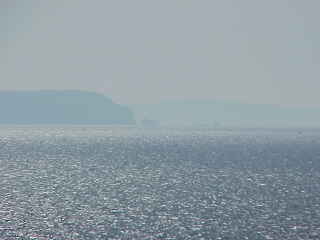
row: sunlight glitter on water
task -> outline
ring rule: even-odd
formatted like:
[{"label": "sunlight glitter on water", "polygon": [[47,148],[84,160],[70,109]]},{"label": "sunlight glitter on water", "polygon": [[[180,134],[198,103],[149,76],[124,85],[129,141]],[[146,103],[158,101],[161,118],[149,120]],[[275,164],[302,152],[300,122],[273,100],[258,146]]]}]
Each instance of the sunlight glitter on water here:
[{"label": "sunlight glitter on water", "polygon": [[320,195],[318,190],[320,186],[320,134],[313,132],[297,135],[296,131],[210,131],[175,129],[156,129],[146,130],[130,127],[88,127],[84,126],[60,127],[2,127],[0,141],[0,239],[32,239],[36,236],[41,239],[217,239],[317,239],[320,235]]}]

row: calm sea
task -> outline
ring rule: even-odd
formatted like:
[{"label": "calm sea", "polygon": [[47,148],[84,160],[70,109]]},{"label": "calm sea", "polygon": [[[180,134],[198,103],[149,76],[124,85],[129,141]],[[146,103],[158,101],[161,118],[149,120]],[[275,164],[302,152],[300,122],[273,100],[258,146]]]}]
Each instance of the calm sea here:
[{"label": "calm sea", "polygon": [[100,239],[242,239],[276,239],[320,239],[320,130],[258,130],[172,129],[146,129],[130,127],[78,126],[53,127],[43,126],[2,126],[0,130],[0,239],[53,239],[57,240]]}]

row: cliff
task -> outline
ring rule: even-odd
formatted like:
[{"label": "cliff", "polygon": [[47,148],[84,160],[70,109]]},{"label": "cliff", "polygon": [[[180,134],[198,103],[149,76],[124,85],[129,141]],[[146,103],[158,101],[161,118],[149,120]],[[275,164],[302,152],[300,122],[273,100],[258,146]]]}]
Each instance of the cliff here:
[{"label": "cliff", "polygon": [[97,93],[82,91],[0,91],[0,124],[133,124],[135,123],[133,115],[129,108],[115,103],[109,98]]}]

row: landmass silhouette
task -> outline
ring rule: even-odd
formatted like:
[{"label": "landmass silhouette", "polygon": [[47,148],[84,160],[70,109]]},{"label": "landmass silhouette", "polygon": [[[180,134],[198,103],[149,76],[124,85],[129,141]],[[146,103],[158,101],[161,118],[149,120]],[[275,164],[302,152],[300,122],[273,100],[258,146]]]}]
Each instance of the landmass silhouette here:
[{"label": "landmass silhouette", "polygon": [[135,122],[133,113],[129,108],[115,103],[109,98],[103,95],[94,92],[71,90],[58,91],[52,90],[43,90],[39,91],[0,91],[0,124],[134,124]]},{"label": "landmass silhouette", "polygon": [[133,104],[129,106],[132,110],[137,118],[143,118],[143,116],[147,116],[160,122],[163,124],[190,124],[198,126],[203,124],[213,126],[267,126],[273,127],[274,126],[308,126],[320,126],[320,109],[312,107],[293,107],[277,105],[244,103],[233,101],[229,101],[210,99],[208,100],[188,100],[164,101],[159,103],[141,104]]}]

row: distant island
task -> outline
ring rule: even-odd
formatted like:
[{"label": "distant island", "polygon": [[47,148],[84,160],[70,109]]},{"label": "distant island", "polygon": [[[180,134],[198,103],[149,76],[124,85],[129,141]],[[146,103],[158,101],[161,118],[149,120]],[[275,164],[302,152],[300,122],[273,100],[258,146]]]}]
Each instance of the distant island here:
[{"label": "distant island", "polygon": [[45,90],[40,91],[0,91],[0,124],[134,124],[135,122],[133,113],[129,108],[115,103],[109,98],[103,95],[93,92],[70,90],[61,91]]},{"label": "distant island", "polygon": [[151,104],[147,104],[129,105],[137,119],[143,119],[143,115],[161,122],[163,126],[170,125],[204,126],[219,127],[229,126],[252,127],[289,127],[293,126],[304,127],[316,127],[320,126],[320,109],[304,107],[292,107],[275,105],[261,104],[250,104],[233,101],[227,101],[211,99],[207,100],[187,100],[167,101]]}]

